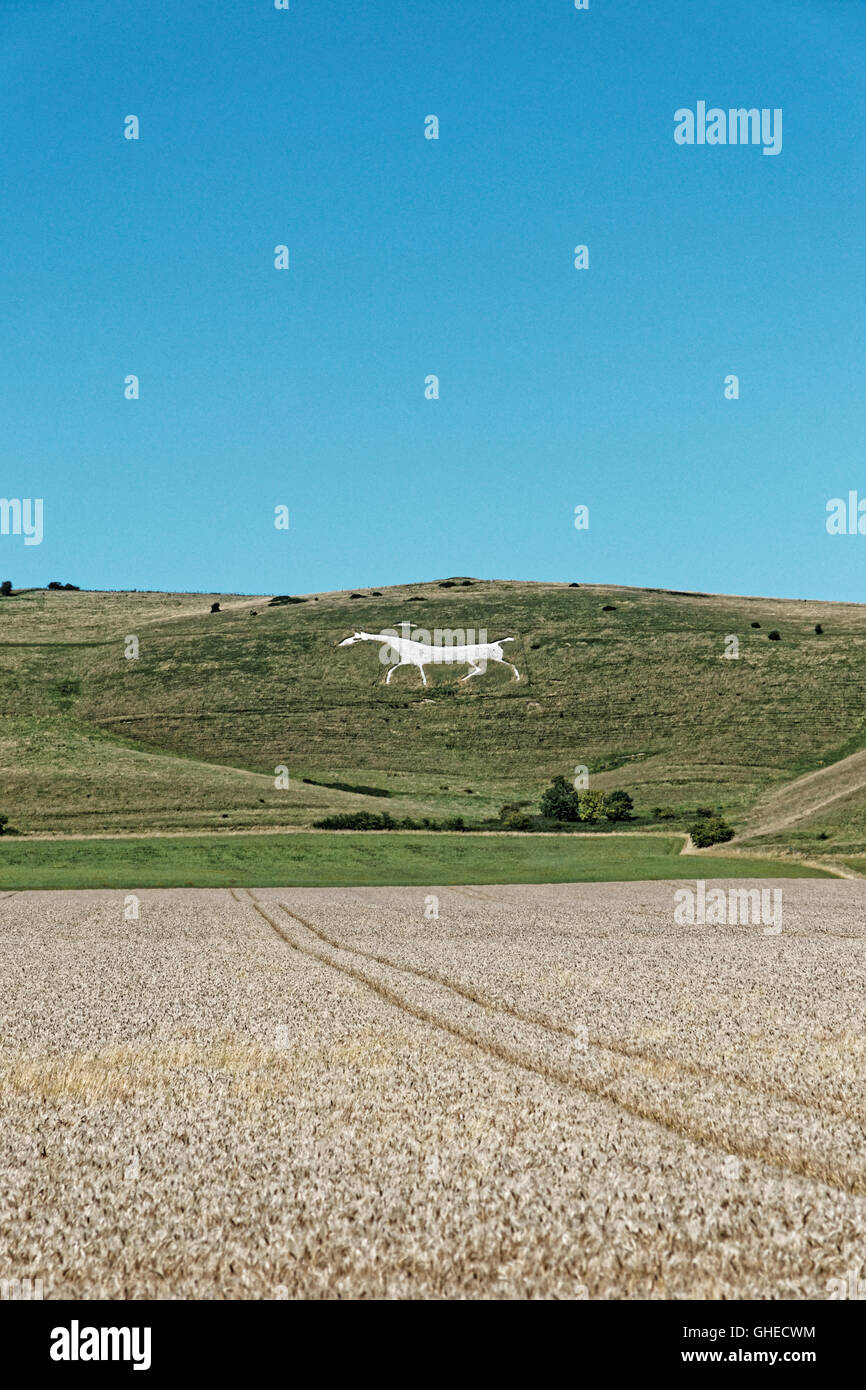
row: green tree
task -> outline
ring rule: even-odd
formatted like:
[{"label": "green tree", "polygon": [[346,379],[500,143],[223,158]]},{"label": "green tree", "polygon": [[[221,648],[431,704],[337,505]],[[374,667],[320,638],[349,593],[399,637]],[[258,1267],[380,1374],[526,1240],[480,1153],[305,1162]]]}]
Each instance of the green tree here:
[{"label": "green tree", "polygon": [[549,819],[565,822],[579,821],[581,800],[577,792],[562,775],[553,778],[550,786],[543,793],[540,803],[540,814]]},{"label": "green tree", "polygon": [[606,795],[604,805],[604,813],[610,821],[627,821],[632,819],[633,801],[629,794],[624,790],[618,789]]},{"label": "green tree", "polygon": [[601,791],[586,790],[580,798],[579,820],[583,822],[594,823],[601,820],[605,812],[605,795]]},{"label": "green tree", "polygon": [[721,817],[713,817],[696,823],[690,827],[689,832],[694,845],[698,848],[704,848],[714,844],[726,842],[732,839],[735,832]]}]

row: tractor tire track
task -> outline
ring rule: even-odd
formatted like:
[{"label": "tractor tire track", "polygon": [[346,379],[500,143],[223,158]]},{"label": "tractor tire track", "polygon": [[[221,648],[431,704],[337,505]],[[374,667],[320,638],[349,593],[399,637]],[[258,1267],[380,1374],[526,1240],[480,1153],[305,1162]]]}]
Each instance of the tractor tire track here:
[{"label": "tractor tire track", "polygon": [[506,900],[482,892],[476,889],[471,889],[464,886],[451,885],[447,885],[448,891],[467,898],[474,901],[483,901],[502,905]]},{"label": "tractor tire track", "polygon": [[[709,1081],[725,1086],[733,1085],[762,1097],[768,1096],[810,1110],[816,1110],[845,1119],[853,1118],[866,1128],[866,1112],[852,1112],[840,1103],[807,1096],[792,1089],[769,1087],[739,1073],[728,1072],[686,1059],[666,1056],[634,1044],[624,1043],[590,1033],[586,1039],[589,1045],[616,1056],[639,1062],[663,1072],[674,1069],[701,1081]],[[292,912],[284,902],[279,906],[291,917],[302,924],[325,944],[335,950],[358,956],[397,972],[414,976],[447,989],[485,1010],[503,1013],[521,1022],[543,1028],[549,1032],[577,1041],[580,1036],[573,1027],[551,1018],[540,1009],[522,1008],[460,983],[440,972],[398,962],[384,955],[366,951],[329,936],[318,926]]]},{"label": "tractor tire track", "polygon": [[[862,1129],[851,1122],[847,1136],[810,1126],[816,1151],[806,1152],[802,1140],[810,1119],[785,1101],[773,1114],[770,1133],[765,1106],[747,1096],[744,1101],[733,1093],[739,1089],[730,1082],[713,1094],[677,1095],[671,1102],[669,1085],[660,1093],[648,1093],[641,1083],[656,1080],[637,1069],[611,1076],[608,1057],[597,1061],[590,1051],[581,1054],[580,1071],[550,1054],[551,1032],[513,1019],[515,1041],[503,1041],[492,1027],[470,1015],[461,1020],[416,1001],[360,966],[334,959],[332,953],[351,955],[345,948],[315,949],[319,939],[304,920],[285,907],[281,908],[313,941],[288,933],[251,894],[244,900],[231,888],[236,903],[250,906],[288,946],[364,985],[405,1014],[445,1032],[496,1059],[618,1107],[632,1117],[655,1125],[680,1140],[690,1141],[724,1154],[771,1165],[790,1175],[816,1181],[852,1195],[866,1195],[866,1166],[845,1169],[838,1156],[845,1150],[861,1153]],[[531,1048],[521,1033],[533,1027],[543,1034]],[[704,1114],[695,1110],[703,1102]]]}]

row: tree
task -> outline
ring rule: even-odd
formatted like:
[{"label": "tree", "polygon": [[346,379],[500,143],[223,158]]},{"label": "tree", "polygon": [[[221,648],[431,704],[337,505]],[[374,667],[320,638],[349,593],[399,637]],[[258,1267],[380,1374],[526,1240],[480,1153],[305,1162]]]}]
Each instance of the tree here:
[{"label": "tree", "polygon": [[0,814],[0,835],[3,835],[5,832],[5,828],[8,824],[9,817],[4,814]]},{"label": "tree", "polygon": [[698,822],[690,827],[689,833],[694,844],[698,848],[704,848],[717,843],[727,842],[733,838],[735,831],[720,816]]},{"label": "tree", "polygon": [[565,822],[574,822],[580,818],[580,798],[577,792],[562,775],[553,778],[550,786],[543,793],[540,803],[540,814],[549,819]]},{"label": "tree", "polygon": [[0,594],[7,596],[12,593],[12,580],[4,580],[0,585]]},{"label": "tree", "polygon": [[586,790],[580,798],[580,804],[579,821],[589,823],[594,823],[602,819],[605,809],[605,796],[603,792],[595,790]]},{"label": "tree", "polygon": [[210,613],[220,613],[220,605],[217,601],[211,605]]},{"label": "tree", "polygon": [[613,791],[605,797],[604,811],[607,818],[611,821],[627,821],[632,819],[633,801],[629,794],[623,790],[619,789]]}]

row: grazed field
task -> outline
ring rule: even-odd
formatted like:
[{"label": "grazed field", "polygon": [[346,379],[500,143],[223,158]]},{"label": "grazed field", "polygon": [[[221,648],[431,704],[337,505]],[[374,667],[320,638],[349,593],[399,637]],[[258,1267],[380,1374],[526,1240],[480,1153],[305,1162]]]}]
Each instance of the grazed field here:
[{"label": "grazed field", "polygon": [[782,935],[766,936],[760,926],[675,926],[672,883],[376,889],[147,890],[140,894],[140,920],[125,920],[122,892],[20,893],[0,898],[0,1075],[0,1278],[42,1278],[46,1297],[278,1298],[283,1297],[826,1298],[826,1284],[866,1260],[864,883],[776,879],[785,897]]}]

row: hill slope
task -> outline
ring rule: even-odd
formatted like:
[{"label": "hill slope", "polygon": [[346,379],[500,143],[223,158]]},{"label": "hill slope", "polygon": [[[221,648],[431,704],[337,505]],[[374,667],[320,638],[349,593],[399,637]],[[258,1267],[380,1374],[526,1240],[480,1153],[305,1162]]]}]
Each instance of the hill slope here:
[{"label": "hill slope", "polygon": [[[638,808],[719,805],[742,827],[753,807],[787,783],[866,746],[866,609],[858,605],[688,594],[591,585],[482,581],[448,584],[442,581],[351,597],[346,593],[311,595],[305,603],[268,608],[268,598],[231,595],[113,594],[32,591],[0,600],[0,769],[3,809],[22,830],[78,830],[307,824],[328,809],[387,809],[395,814],[489,816],[506,800],[535,800],[551,777],[587,764],[593,786],[630,789]],[[428,668],[428,689],[410,667],[397,671],[388,687],[375,644],[335,647],[351,631],[392,629],[404,619],[426,629],[485,629],[489,638],[516,637],[508,652],[523,675],[518,684],[503,667],[461,684],[464,668]],[[303,779],[388,790],[390,799],[303,783]],[[740,659],[725,659],[725,637],[739,636]],[[290,768],[289,791],[274,788],[275,768]],[[139,659],[124,658],[126,638],[139,639]]]}]

